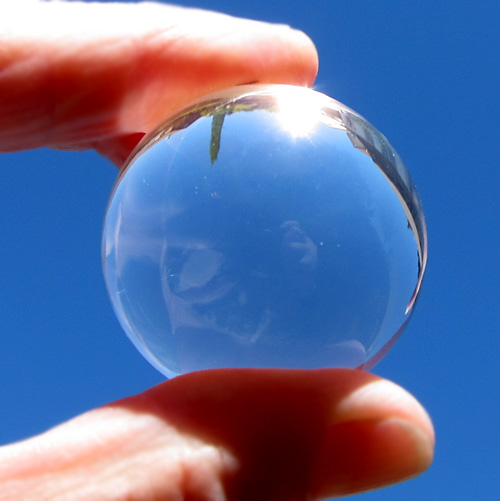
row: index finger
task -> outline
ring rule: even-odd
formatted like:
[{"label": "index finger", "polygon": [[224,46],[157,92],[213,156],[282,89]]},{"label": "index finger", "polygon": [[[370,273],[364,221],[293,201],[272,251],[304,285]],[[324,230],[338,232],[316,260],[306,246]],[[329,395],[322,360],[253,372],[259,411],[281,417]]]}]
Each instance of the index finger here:
[{"label": "index finger", "polygon": [[128,4],[109,4],[70,2],[30,2],[27,10],[24,1],[0,7],[0,153],[45,146],[67,149],[84,149],[103,139],[146,132],[191,100],[215,90],[249,82],[284,83],[311,86],[316,74],[318,61],[314,45],[307,36],[288,27],[240,19],[216,13],[152,3]]}]

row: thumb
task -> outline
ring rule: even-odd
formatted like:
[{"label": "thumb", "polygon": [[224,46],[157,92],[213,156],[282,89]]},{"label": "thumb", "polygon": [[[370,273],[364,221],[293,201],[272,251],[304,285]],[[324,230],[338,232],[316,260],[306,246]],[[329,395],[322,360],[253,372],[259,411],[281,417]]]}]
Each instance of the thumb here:
[{"label": "thumb", "polygon": [[432,459],[434,438],[432,426],[426,413],[413,397],[394,384],[362,371],[335,369],[312,371],[284,370],[239,370],[225,369],[188,374],[166,382],[144,393],[90,412],[39,437],[0,449],[0,499],[167,499],[288,501],[347,495],[391,484],[417,475],[428,467]]}]

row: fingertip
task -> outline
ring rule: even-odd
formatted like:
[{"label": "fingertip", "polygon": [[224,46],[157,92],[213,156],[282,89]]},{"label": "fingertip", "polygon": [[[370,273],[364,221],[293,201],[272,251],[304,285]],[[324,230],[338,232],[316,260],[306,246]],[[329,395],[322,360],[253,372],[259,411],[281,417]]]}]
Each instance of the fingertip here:
[{"label": "fingertip", "polygon": [[[289,82],[285,81],[281,82],[310,87],[314,84],[318,72],[319,64],[319,56],[315,45],[311,38],[304,32],[289,26],[285,26],[281,25],[283,30],[283,38],[280,42],[289,47],[291,56],[290,61],[290,66],[293,70],[288,76],[291,80]],[[283,75],[283,78],[286,79],[288,75]]]},{"label": "fingertip", "polygon": [[314,84],[319,68],[319,55],[316,47],[313,41],[308,35],[301,31],[294,30],[294,35],[296,38],[298,44],[302,47],[302,51],[300,53],[305,63],[304,67],[305,71],[304,73],[305,85],[310,87]]},{"label": "fingertip", "polygon": [[433,458],[433,444],[426,433],[412,423],[401,419],[389,419],[380,421],[357,421],[337,424],[331,428],[325,437],[322,450],[319,454],[313,484],[313,494],[319,498],[342,496],[369,491],[404,481],[419,475],[429,467]]},{"label": "fingertip", "polygon": [[357,388],[336,405],[332,413],[331,425],[325,436],[317,458],[317,465],[313,482],[314,492],[318,497],[342,496],[372,490],[400,482],[415,477],[427,470],[433,461],[435,441],[434,429],[430,417],[418,401],[405,390],[392,382],[381,379],[374,380]]},{"label": "fingertip", "polygon": [[377,378],[367,384],[361,386],[349,394],[336,406],[334,420],[338,422],[396,418],[405,420],[419,428],[429,439],[433,444],[435,437],[433,425],[427,412],[414,396],[400,386],[390,381]]}]

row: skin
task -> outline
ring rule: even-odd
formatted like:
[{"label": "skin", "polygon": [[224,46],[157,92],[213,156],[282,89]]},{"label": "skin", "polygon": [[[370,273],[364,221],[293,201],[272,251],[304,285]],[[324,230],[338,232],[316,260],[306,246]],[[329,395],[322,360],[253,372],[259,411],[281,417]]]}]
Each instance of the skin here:
[{"label": "skin", "polygon": [[[301,501],[352,494],[384,486],[416,476],[428,468],[433,458],[434,432],[430,419],[420,404],[401,387],[366,372],[354,370],[238,370],[226,369],[188,374],[166,382],[145,392],[88,412],[37,437],[0,448],[0,499],[46,500],[224,500]],[[0,153],[45,146],[77,150],[94,148],[120,167],[141,136],[188,102],[211,91],[249,82],[313,85],[318,63],[315,47],[305,35],[286,27],[237,19],[217,14],[153,4],[111,4],[47,3],[15,1],[0,7]]]}]

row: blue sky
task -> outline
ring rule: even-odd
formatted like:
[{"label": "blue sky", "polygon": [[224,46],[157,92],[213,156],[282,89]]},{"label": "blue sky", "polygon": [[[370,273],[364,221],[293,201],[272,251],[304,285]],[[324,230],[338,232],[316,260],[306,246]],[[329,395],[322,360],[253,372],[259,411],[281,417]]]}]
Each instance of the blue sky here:
[{"label": "blue sky", "polygon": [[[423,402],[435,422],[437,437],[435,464],[422,477],[385,490],[358,496],[359,500],[443,500],[498,499],[498,464],[500,460],[499,403],[500,268],[499,251],[500,176],[498,172],[500,87],[498,26],[500,22],[499,2],[380,0],[315,0],[307,3],[290,0],[240,2],[218,0],[177,3],[222,11],[236,15],[290,24],[307,32],[318,46],[321,69],[315,87],[360,112],[385,134],[403,158],[419,190],[424,205],[429,231],[429,266],[419,303],[407,330],[374,372],[405,386]],[[145,389],[164,379],[141,357],[123,333],[111,309],[101,273],[100,242],[103,214],[118,170],[93,152],[73,153],[41,150],[0,156],[0,261],[1,265],[0,442],[5,443],[32,435],[86,410]]]}]

